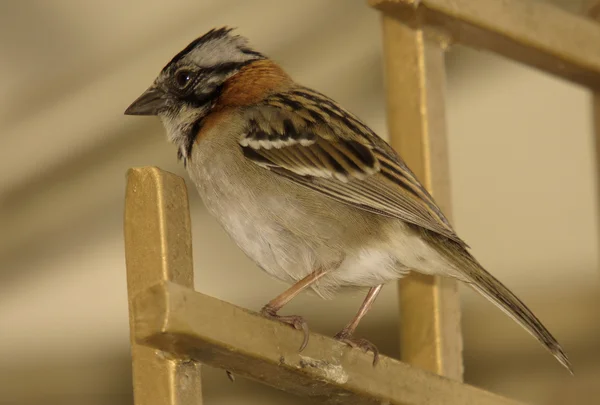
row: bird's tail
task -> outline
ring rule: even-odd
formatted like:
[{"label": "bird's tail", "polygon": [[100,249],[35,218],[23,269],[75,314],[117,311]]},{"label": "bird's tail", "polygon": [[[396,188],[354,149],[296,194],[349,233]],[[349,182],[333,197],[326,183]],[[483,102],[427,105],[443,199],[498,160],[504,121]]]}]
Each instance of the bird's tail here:
[{"label": "bird's tail", "polygon": [[519,324],[544,345],[547,350],[573,375],[572,368],[567,356],[557,341],[541,322],[525,304],[503,284],[484,269],[467,250],[451,241],[440,241],[437,237],[435,243],[438,250],[451,257],[452,261],[457,265],[469,285],[474,289],[490,300]]},{"label": "bird's tail", "polygon": [[571,364],[565,352],[557,341],[541,322],[525,304],[506,287],[484,269],[480,267],[478,274],[469,285],[491,301],[518,323],[543,344],[546,349],[573,375]]}]

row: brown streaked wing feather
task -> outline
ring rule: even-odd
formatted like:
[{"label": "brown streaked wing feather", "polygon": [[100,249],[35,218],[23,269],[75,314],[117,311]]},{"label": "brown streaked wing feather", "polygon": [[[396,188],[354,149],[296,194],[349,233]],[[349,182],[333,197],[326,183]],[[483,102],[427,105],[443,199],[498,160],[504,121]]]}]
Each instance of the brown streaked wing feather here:
[{"label": "brown streaked wing feather", "polygon": [[[453,233],[454,232],[449,222],[435,202],[430,193],[423,187],[414,174],[391,147],[386,144],[386,149],[376,149],[375,154],[381,165],[381,173],[393,182],[399,185],[408,191],[412,197],[417,199],[442,225]],[[460,242],[466,247],[467,245],[462,241]]]},{"label": "brown streaked wing feather", "polygon": [[[441,235],[463,246],[467,246],[454,232],[449,223],[428,193],[392,148],[354,116],[321,94],[301,87],[288,93],[279,93],[266,100],[265,104],[249,109],[249,125],[240,142],[245,156],[256,163],[296,183],[317,191],[339,201],[373,213],[399,219]],[[285,123],[281,132],[268,124],[274,120]]]},{"label": "brown streaked wing feather", "polygon": [[[335,178],[339,182],[346,182],[354,178],[360,179],[379,170],[379,163],[368,146],[351,139],[335,137],[323,130],[319,131],[318,127],[309,127],[305,121],[294,117],[294,113],[278,109],[273,111],[274,107],[263,107],[257,111],[252,112],[252,116],[249,120],[248,129],[239,142],[246,156],[257,163],[270,168],[280,168],[288,170],[301,176],[311,176],[319,178]],[[266,129],[273,120],[282,121],[283,125],[280,133],[274,126]]]}]

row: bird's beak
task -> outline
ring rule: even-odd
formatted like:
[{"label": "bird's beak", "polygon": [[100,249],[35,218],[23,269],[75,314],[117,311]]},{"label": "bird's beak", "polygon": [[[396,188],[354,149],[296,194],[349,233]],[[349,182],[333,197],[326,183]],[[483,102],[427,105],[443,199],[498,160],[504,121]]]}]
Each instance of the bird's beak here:
[{"label": "bird's beak", "polygon": [[126,115],[157,115],[159,111],[166,106],[167,98],[165,92],[159,88],[154,86],[151,86],[126,109],[124,113]]}]

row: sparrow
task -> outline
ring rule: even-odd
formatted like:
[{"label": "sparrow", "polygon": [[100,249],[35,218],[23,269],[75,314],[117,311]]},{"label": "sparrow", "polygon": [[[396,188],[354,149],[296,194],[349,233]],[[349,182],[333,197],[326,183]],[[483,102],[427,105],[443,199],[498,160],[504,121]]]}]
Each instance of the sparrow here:
[{"label": "sparrow", "polygon": [[290,288],[266,304],[261,311],[262,316],[286,323],[306,332],[300,351],[307,345],[308,325],[301,316],[278,314],[282,307],[304,290],[311,289],[323,298],[330,298],[340,289],[368,289],[366,297],[355,317],[334,337],[338,340],[374,353],[374,364],[378,358],[377,348],[366,340],[354,336],[356,327],[372,305],[384,284],[399,279],[412,271],[451,278],[464,282],[495,304],[535,337],[564,366],[571,372],[570,362],[558,342],[524,303],[490,273],[472,256],[466,243],[458,236],[432,197],[397,153],[356,116],[325,95],[296,83],[277,63],[250,47],[248,40],[226,27],[211,30],[191,43],[171,59],[148,89],[127,108],[124,114],[158,116],[206,207],[242,251],[268,274],[290,284]]}]

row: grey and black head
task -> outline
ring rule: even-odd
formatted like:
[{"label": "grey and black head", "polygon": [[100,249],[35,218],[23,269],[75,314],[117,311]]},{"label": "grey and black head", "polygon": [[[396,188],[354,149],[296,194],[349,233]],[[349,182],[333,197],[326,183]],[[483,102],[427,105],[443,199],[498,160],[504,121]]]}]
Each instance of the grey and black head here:
[{"label": "grey and black head", "polygon": [[180,155],[187,158],[195,137],[202,123],[202,119],[210,112],[219,96],[226,80],[252,61],[266,58],[261,54],[249,48],[246,38],[231,34],[232,28],[219,28],[210,31],[195,40],[179,53],[165,66],[151,86],[126,109],[125,115],[158,115],[167,129],[167,134],[170,140],[178,145]]}]

